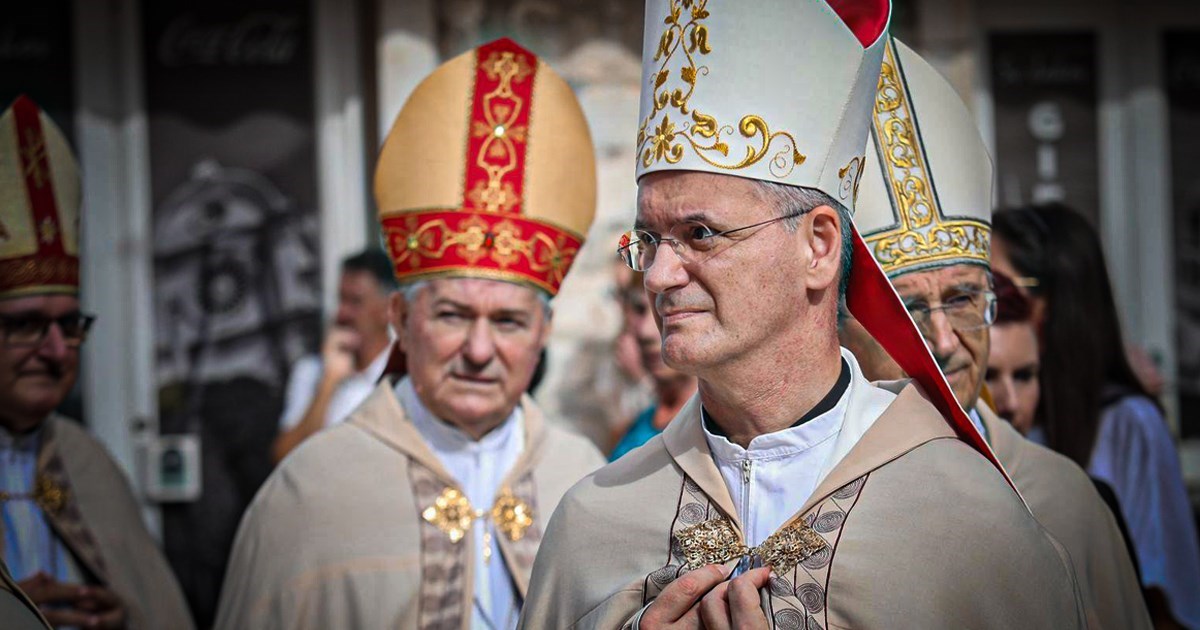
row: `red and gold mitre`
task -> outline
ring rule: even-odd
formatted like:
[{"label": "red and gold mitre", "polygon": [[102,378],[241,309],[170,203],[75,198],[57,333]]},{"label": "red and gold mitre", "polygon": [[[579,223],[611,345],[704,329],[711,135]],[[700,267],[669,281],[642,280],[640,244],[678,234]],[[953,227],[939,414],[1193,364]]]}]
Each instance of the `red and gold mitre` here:
[{"label": "red and gold mitre", "polygon": [[555,295],[578,252],[594,216],[596,193],[594,154],[588,128],[580,106],[567,83],[535,55],[508,39],[500,39],[476,48],[443,64],[417,86],[397,117],[383,145],[375,175],[374,186],[382,232],[400,282],[445,275],[491,278],[526,284]]},{"label": "red and gold mitre", "polygon": [[80,183],[77,163],[62,132],[28,97],[20,96],[0,117],[0,299],[37,294],[78,294],[79,283],[78,235],[79,229]]}]

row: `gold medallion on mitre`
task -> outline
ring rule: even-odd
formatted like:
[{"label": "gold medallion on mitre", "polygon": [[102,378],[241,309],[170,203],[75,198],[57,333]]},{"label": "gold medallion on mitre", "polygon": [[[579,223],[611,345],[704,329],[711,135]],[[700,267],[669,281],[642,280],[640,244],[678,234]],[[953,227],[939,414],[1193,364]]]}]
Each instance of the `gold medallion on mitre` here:
[{"label": "gold medallion on mitre", "polygon": [[62,132],[29,97],[21,96],[0,117],[0,299],[38,294],[78,294],[79,282],[78,234],[81,196],[78,165]]},{"label": "gold medallion on mitre", "polygon": [[890,277],[957,264],[989,265],[993,175],[993,164],[971,114],[954,89],[933,67],[902,42],[892,40],[887,46],[878,85],[873,116],[872,143],[854,221],[876,260]]},{"label": "gold medallion on mitre", "polygon": [[677,170],[717,173],[821,190],[852,211],[858,181],[861,176],[872,102],[890,17],[889,0],[831,1],[815,0],[648,0],[646,5],[641,116],[638,138],[637,177],[660,171]]},{"label": "gold medallion on mitre", "polygon": [[500,39],[477,48],[444,63],[418,85],[399,113],[383,145],[375,175],[375,193],[383,235],[398,278],[401,282],[441,276],[477,277],[503,280],[529,285],[555,296],[579,251],[594,215],[596,196],[595,160],[587,124],[578,102],[566,82],[538,57],[509,39]]}]

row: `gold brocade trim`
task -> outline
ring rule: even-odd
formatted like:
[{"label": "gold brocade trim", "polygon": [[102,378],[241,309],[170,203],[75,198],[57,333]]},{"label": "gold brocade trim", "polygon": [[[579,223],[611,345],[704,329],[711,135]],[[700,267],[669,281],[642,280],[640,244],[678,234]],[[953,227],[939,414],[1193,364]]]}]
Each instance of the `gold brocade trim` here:
[{"label": "gold brocade trim", "polygon": [[24,175],[33,181],[34,185],[39,189],[43,188],[49,179],[49,174],[44,165],[44,161],[48,159],[44,137],[33,128],[25,128],[26,143],[21,149],[22,159],[25,165]]},{"label": "gold brocade trim", "polygon": [[922,145],[916,129],[916,120],[909,102],[901,68],[897,63],[892,42],[887,43],[878,84],[873,120],[881,167],[887,181],[891,203],[900,224],[895,228],[864,236],[885,273],[891,274],[910,266],[931,264],[959,258],[987,265],[990,258],[990,226],[985,222],[969,219],[947,220],[938,203]]},{"label": "gold brocade trim", "polygon": [[839,196],[843,199],[850,197],[852,202],[856,201],[861,180],[863,175],[865,162],[865,156],[861,157],[855,157],[843,167],[838,170],[838,176],[841,183],[839,192]]},{"label": "gold brocade trim", "polygon": [[534,72],[525,56],[509,51],[495,51],[480,65],[489,80],[500,80],[496,88],[482,97],[483,121],[473,121],[471,133],[474,138],[484,138],[476,158],[476,164],[487,173],[487,183],[478,180],[466,196],[477,207],[492,212],[510,212],[521,200],[511,183],[503,182],[504,177],[518,167],[517,143],[524,144],[527,136],[527,126],[516,124],[526,105],[524,99],[513,92],[513,85],[524,82]]},{"label": "gold brocade trim", "polygon": [[451,228],[443,217],[422,222],[417,216],[406,217],[403,227],[384,225],[384,239],[391,244],[395,238],[397,243],[390,248],[397,269],[406,264],[413,271],[420,269],[424,261],[444,259],[451,248],[455,248],[454,254],[473,266],[485,257],[490,257],[502,269],[508,269],[523,260],[530,270],[536,273],[549,275],[551,279],[561,283],[578,251],[563,234],[556,237],[536,230],[529,238],[524,238],[522,228],[514,221],[506,219],[491,226],[483,219],[476,215],[461,221],[457,229]]},{"label": "gold brocade trim", "polygon": [[500,532],[514,542],[521,540],[528,528],[533,525],[533,512],[531,507],[511,493],[508,488],[502,489],[490,511],[476,510],[458,489],[447,487],[431,506],[427,507],[422,513],[422,518],[446,534],[451,542],[457,543],[465,536],[476,519],[490,518]]},{"label": "gold brocade trim", "polygon": [[[741,159],[731,158],[729,141],[735,131],[731,125],[721,123],[713,116],[688,108],[699,77],[708,75],[709,67],[697,64],[697,57],[711,52],[708,29],[702,22],[711,15],[707,9],[707,0],[670,0],[670,14],[664,20],[665,28],[653,60],[662,62],[652,78],[653,99],[651,111],[640,124],[637,141],[642,167],[648,167],[661,160],[673,165],[682,159],[686,146],[690,146],[699,158],[711,165],[725,170],[738,170],[758,163],[766,156],[776,139],[782,138],[791,144],[771,155],[769,171],[776,177],[783,178],[807,158],[798,151],[795,137],[787,131],[771,131],[768,122],[758,115],[750,114],[741,117],[736,130],[745,140],[745,153]],[[685,120],[679,129],[670,118],[668,110],[677,112]],[[677,80],[670,83],[672,60],[680,63]],[[661,111],[662,117],[655,126],[655,118]],[[687,10],[687,21],[681,22]],[[677,58],[682,51],[682,62]]]},{"label": "gold brocade trim", "polygon": [[807,525],[799,521],[780,529],[755,548],[747,548],[729,520],[723,517],[702,522],[683,529],[676,535],[689,569],[694,570],[709,564],[722,564],[747,556],[758,556],[766,566],[771,566],[778,574],[786,573],[803,561],[824,549],[827,545],[823,538]]},{"label": "gold brocade trim", "polygon": [[44,512],[53,514],[59,512],[67,502],[67,491],[51,479],[45,476],[38,474],[35,478],[33,493],[12,493],[0,490],[0,502],[4,502],[16,500],[33,500]]}]

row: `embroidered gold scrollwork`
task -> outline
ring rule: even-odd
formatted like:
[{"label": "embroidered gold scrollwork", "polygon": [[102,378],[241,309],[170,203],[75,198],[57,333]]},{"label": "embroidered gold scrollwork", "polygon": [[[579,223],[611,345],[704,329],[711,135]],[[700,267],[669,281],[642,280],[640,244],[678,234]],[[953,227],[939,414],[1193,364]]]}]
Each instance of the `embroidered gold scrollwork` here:
[{"label": "embroidered gold scrollwork", "polygon": [[4,502],[23,499],[32,501],[46,513],[54,514],[63,509],[67,501],[67,490],[49,477],[39,474],[35,476],[33,492],[28,493],[12,493],[5,491],[0,491],[0,502]]},{"label": "embroidered gold scrollwork", "polygon": [[452,228],[445,219],[439,218],[422,221],[416,216],[407,217],[402,226],[384,224],[384,237],[389,242],[395,266],[407,265],[414,270],[419,269],[424,261],[442,259],[450,248],[457,248],[456,253],[472,265],[485,257],[491,257],[503,270],[517,264],[524,259],[532,271],[539,273],[549,272],[552,279],[558,282],[562,281],[578,249],[569,244],[564,236],[553,238],[539,231],[526,238],[521,227],[511,220],[504,220],[492,225],[477,215],[458,222],[458,228]]},{"label": "embroidered gold scrollwork", "polygon": [[942,260],[968,257],[986,261],[990,259],[990,231],[986,225],[978,222],[965,220],[939,223],[927,232],[909,231],[885,234],[869,238],[868,242],[873,246],[875,256],[886,272],[898,268],[917,263],[935,263]]},{"label": "embroidered gold scrollwork", "polygon": [[[709,67],[697,64],[697,58],[712,51],[708,30],[702,21],[710,16],[706,0],[672,0],[664,24],[666,28],[660,37],[654,60],[662,62],[652,76],[652,104],[650,112],[640,125],[637,140],[642,167],[648,167],[661,160],[673,165],[682,159],[686,142],[700,159],[715,167],[728,170],[739,170],[758,163],[770,154],[769,170],[775,177],[784,178],[807,159],[799,151],[794,136],[786,131],[772,131],[767,121],[759,115],[747,114],[739,120],[736,130],[728,124],[723,125],[713,116],[690,108],[690,101],[700,77],[709,74]],[[730,141],[741,135],[746,150],[741,158],[730,159]],[[678,130],[670,118],[669,109],[686,118]],[[678,82],[671,82],[673,63],[678,65]],[[772,153],[771,147],[778,139],[784,145]],[[661,111],[663,116],[655,125],[655,119]]]},{"label": "embroidered gold scrollwork", "polygon": [[748,549],[729,520],[725,518],[718,518],[695,524],[679,531],[676,535],[684,559],[689,569],[694,570],[709,564],[722,564],[748,556],[756,556],[780,574],[788,572],[798,564],[825,548],[827,544],[821,536],[803,522],[797,521],[777,531],[756,547]]},{"label": "embroidered gold scrollwork", "polygon": [[422,512],[422,518],[446,534],[452,543],[457,543],[465,536],[476,519],[490,518],[500,532],[514,542],[522,538],[529,527],[533,525],[533,512],[531,507],[513,494],[508,488],[502,489],[490,511],[476,510],[464,494],[455,488],[447,487],[435,501]]},{"label": "embroidered gold scrollwork", "polygon": [[866,237],[885,273],[910,265],[935,263],[943,260],[965,258],[987,263],[990,256],[990,228],[986,223],[969,219],[947,220],[938,207],[929,172],[917,134],[916,124],[892,46],[887,45],[877,88],[874,116],[875,135],[880,145],[881,163],[898,215],[899,224],[895,229]]},{"label": "embroidered gold scrollwork", "polygon": [[477,206],[490,212],[510,212],[521,200],[511,184],[502,181],[504,176],[516,169],[518,152],[515,144],[525,142],[527,131],[525,126],[515,124],[527,103],[512,90],[513,85],[524,81],[534,72],[525,55],[510,52],[494,52],[480,65],[488,79],[500,81],[495,89],[483,96],[482,105],[484,121],[473,121],[471,132],[474,138],[484,138],[476,158],[476,164],[487,172],[488,182],[478,181],[468,193],[468,198]]},{"label": "embroidered gold scrollwork", "polygon": [[838,171],[840,182],[839,194],[842,199],[846,199],[849,197],[852,201],[856,201],[860,183],[864,169],[864,157],[855,157],[845,166]]}]

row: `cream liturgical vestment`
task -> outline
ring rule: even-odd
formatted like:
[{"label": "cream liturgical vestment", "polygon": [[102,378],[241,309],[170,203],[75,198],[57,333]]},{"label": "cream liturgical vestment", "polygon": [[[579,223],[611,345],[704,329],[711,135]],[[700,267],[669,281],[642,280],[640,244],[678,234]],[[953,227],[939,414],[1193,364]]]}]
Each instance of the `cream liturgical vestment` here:
[{"label": "cream liturgical vestment", "polygon": [[1072,561],[1091,628],[1131,629],[1152,627],[1135,570],[1114,516],[1096,491],[1091,479],[1068,458],[1026,439],[985,405],[981,404],[975,407],[983,423],[988,441],[1023,495],[1035,517],[1066,548]]},{"label": "cream liturgical vestment", "polygon": [[[522,617],[522,628],[634,628],[643,609],[670,583],[688,571],[712,562],[730,565],[747,557],[773,566],[769,588],[762,590],[762,605],[774,628],[1078,628],[1086,622],[1067,554],[1035,520],[995,468],[959,439],[916,387],[906,382],[870,384],[856,370],[846,397],[842,435],[835,438],[846,451],[787,522],[754,550],[746,548],[743,522],[706,441],[698,397],[693,399],[658,437],[579,483],[563,499],[546,532]],[[790,501],[786,489],[757,494],[757,503]],[[878,411],[880,399],[892,399]]]},{"label": "cream liturgical vestment", "polygon": [[476,592],[477,519],[486,519],[493,527],[496,553],[487,561],[505,566],[521,601],[525,596],[532,564],[549,516],[568,487],[603,464],[603,457],[583,438],[546,424],[531,398],[522,400],[520,412],[523,446],[511,468],[502,476],[493,505],[471,506],[472,487],[463,487],[429,445],[386,381],[346,421],[313,437],[282,462],[252,502],[239,529],[222,596],[216,627],[224,629],[333,628],[473,628],[475,624],[476,599],[491,596]]},{"label": "cream liturgical vestment", "polygon": [[132,630],[171,628],[189,629],[193,626],[183,594],[164,556],[142,521],[141,510],[124,475],[101,445],[75,422],[53,414],[42,424],[36,476],[47,490],[43,511],[56,537],[62,541],[83,570],[87,582],[100,584],[112,590],[121,600],[127,611],[127,625]]},{"label": "cream liturgical vestment", "polygon": [[35,604],[20,589],[9,573],[4,563],[0,560],[0,618],[4,623],[5,630],[39,630],[50,629],[49,625]]}]

